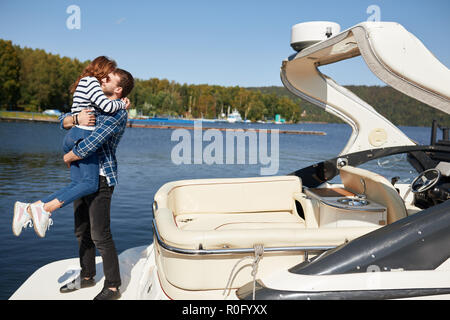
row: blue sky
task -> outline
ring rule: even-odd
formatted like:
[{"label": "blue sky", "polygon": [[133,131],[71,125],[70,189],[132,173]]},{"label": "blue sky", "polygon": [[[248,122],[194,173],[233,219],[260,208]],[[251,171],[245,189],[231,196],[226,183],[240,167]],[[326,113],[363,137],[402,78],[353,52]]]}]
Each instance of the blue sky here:
[{"label": "blue sky", "polygon": [[[279,69],[283,60],[293,53],[289,43],[291,28],[296,23],[318,20],[336,21],[343,30],[368,19],[370,15],[366,11],[371,4],[380,7],[381,21],[397,21],[420,39],[443,64],[450,67],[450,44],[448,33],[450,29],[450,0],[386,0],[382,1],[368,0],[280,0],[276,1],[230,0],[149,1],[131,0],[127,1],[45,0],[34,1],[14,0],[0,0],[0,38],[10,40],[21,47],[40,48],[52,53],[82,60],[92,59],[99,55],[106,55],[115,59],[120,67],[130,71],[135,77],[143,79],[164,78],[181,83],[233,86],[282,86],[279,76]],[[360,57],[325,68],[321,70],[345,85],[353,84],[382,85],[380,81],[367,70]],[[70,15],[65,11],[71,5],[77,5],[80,9],[81,24],[79,29],[67,29],[66,22]]]}]

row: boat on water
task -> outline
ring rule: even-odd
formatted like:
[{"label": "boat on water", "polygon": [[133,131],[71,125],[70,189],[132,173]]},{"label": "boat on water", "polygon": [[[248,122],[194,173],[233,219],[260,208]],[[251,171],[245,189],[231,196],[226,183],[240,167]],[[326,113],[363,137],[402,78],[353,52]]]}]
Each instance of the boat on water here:
[{"label": "boat on water", "polygon": [[[405,94],[446,113],[450,114],[450,72],[418,39],[399,24],[387,22],[363,22],[341,32],[338,24],[327,22],[313,22],[295,25],[292,30],[291,45],[297,52],[282,62],[280,75],[284,86],[292,93],[339,117],[351,126],[352,134],[342,151],[334,157],[285,175],[260,177],[180,180],[164,184],[155,195],[152,209],[153,219],[153,242],[147,246],[130,248],[119,255],[122,280],[122,299],[224,299],[228,300],[277,299],[309,300],[320,299],[450,299],[450,156],[450,142],[446,133],[439,140],[437,123],[433,123],[430,145],[421,145],[411,139],[367,103],[319,71],[318,67],[361,55],[371,71],[387,84]],[[78,258],[56,261],[37,270],[14,293],[10,299],[92,299],[103,286],[101,260],[98,256],[96,286],[66,294],[59,294],[59,287],[79,276]],[[418,173],[412,183],[403,183],[400,177],[385,177],[362,167],[370,161],[402,155]]]},{"label": "boat on water", "polygon": [[228,114],[227,118],[227,122],[230,123],[242,122],[243,121],[241,116],[238,110],[234,108],[232,112]]}]

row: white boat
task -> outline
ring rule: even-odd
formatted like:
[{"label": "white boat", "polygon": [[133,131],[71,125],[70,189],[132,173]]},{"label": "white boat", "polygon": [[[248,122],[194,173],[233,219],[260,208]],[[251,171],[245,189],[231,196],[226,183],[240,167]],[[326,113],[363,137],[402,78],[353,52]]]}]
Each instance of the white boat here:
[{"label": "white boat", "polygon": [[243,121],[241,116],[237,109],[233,109],[232,113],[229,113],[227,117],[227,121],[230,123],[241,122]]},{"label": "white boat", "polygon": [[[386,22],[364,22],[341,32],[333,23],[321,22],[293,26],[292,45],[299,51],[281,63],[281,80],[288,90],[339,117],[350,125],[353,131],[344,149],[335,157],[282,176],[185,180],[166,183],[155,194],[153,206],[153,242],[147,246],[132,248],[119,255],[123,284],[121,288],[122,299],[350,299],[450,299],[450,292],[450,191],[450,141],[437,139],[435,124],[432,128],[431,145],[420,145],[408,137],[372,107],[319,71],[318,66],[336,62],[361,55],[371,71],[387,84],[404,93],[448,114],[450,110],[450,73],[417,38],[398,24]],[[59,287],[77,276],[78,259],[57,261],[39,269],[17,289],[10,299],[91,299],[102,287],[102,267],[98,257],[97,286],[67,294],[59,294]],[[417,178],[411,183],[400,183],[358,166],[378,158],[406,153],[408,162],[417,170]],[[341,182],[330,183],[335,176],[340,176]]]},{"label": "white boat", "polygon": [[219,118],[215,119],[215,122],[227,122],[227,117],[225,113],[221,112],[219,116]]}]

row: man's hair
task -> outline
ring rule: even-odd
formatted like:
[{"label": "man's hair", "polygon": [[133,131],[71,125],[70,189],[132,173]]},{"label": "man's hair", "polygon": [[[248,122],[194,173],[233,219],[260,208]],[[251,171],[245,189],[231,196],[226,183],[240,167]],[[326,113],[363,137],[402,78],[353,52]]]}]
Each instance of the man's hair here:
[{"label": "man's hair", "polygon": [[132,90],[134,86],[134,79],[132,75],[129,72],[119,68],[118,68],[113,71],[113,73],[119,76],[120,80],[118,84],[118,86],[122,88],[122,93],[121,98],[127,97],[127,96]]}]

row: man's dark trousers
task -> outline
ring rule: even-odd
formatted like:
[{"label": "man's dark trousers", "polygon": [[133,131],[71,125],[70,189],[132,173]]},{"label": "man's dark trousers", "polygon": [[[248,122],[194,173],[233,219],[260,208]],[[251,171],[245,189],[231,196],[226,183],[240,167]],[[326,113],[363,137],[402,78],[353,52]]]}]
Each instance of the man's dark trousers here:
[{"label": "man's dark trousers", "polygon": [[79,252],[81,271],[80,277],[94,277],[96,273],[95,263],[96,247],[99,252],[103,261],[103,269],[105,277],[104,287],[109,288],[114,287],[118,288],[121,284],[118,256],[112,236],[110,228],[110,212],[111,198],[115,187],[107,185],[106,177],[100,175],[99,180],[99,188],[97,192],[74,201],[75,231],[79,246]]}]

